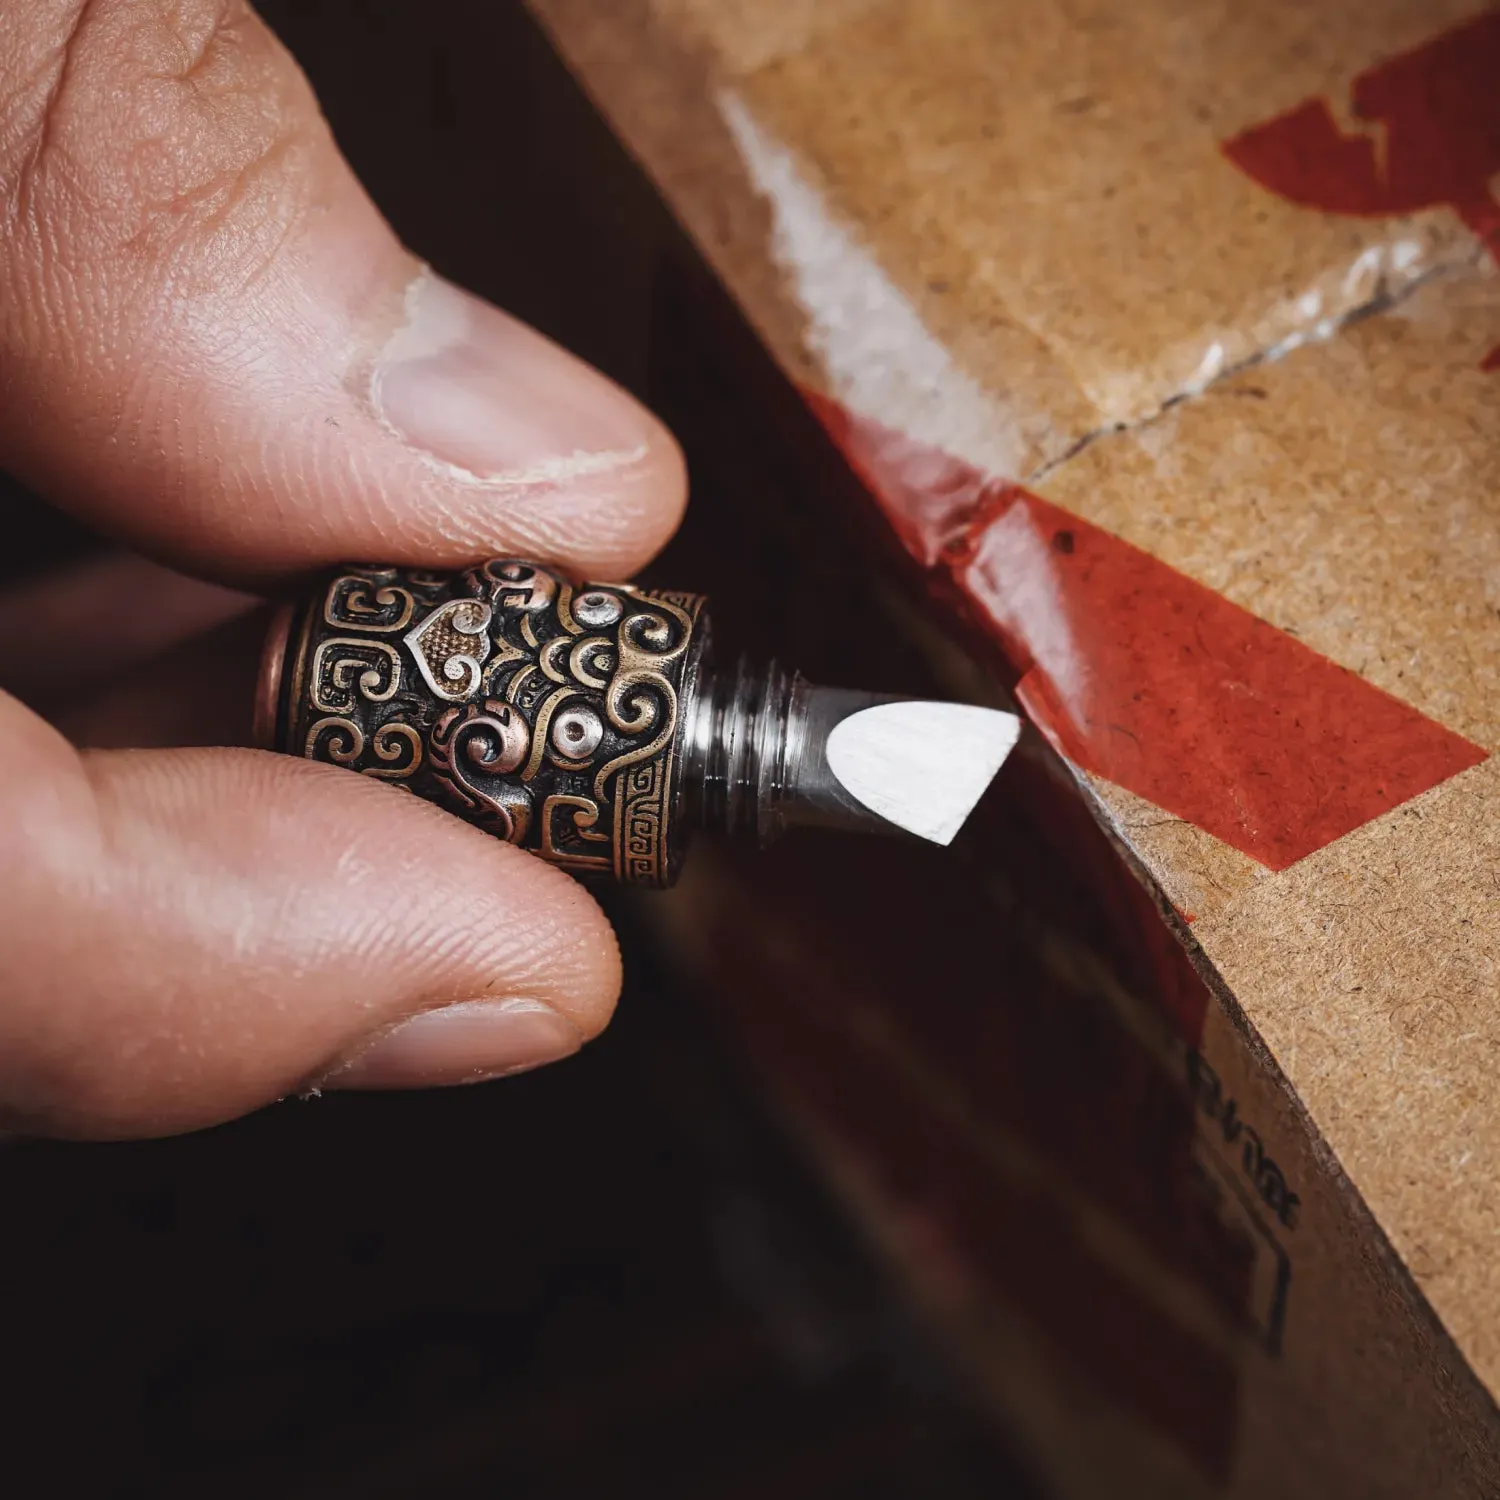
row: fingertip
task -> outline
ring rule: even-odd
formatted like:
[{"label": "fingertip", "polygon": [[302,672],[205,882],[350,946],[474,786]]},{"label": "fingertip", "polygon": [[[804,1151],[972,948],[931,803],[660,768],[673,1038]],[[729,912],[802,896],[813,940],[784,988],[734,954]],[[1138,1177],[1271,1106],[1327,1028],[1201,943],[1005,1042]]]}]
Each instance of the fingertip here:
[{"label": "fingertip", "polygon": [[[556,924],[544,951],[557,955],[562,983],[551,989],[551,1002],[578,1030],[585,1043],[595,1038],[608,1026],[617,1005],[623,982],[623,958],[614,928],[594,897],[580,883],[560,870],[546,868],[549,908],[556,913]],[[518,853],[517,857],[540,863],[534,856]]]}]

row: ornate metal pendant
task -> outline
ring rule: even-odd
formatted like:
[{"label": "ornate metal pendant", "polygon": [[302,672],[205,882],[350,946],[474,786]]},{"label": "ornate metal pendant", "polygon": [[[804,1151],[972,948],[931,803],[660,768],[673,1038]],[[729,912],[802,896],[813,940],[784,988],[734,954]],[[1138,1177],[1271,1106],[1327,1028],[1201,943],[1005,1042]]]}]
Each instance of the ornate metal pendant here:
[{"label": "ornate metal pendant", "polygon": [[258,738],[269,748],[358,770],[429,799],[492,834],[577,873],[654,886],[676,879],[691,827],[709,823],[770,838],[792,821],[915,833],[946,844],[1014,746],[1020,722],[994,710],[815,687],[772,666],[763,674],[715,674],[703,596],[616,584],[577,585],[548,567],[501,558],[454,574],[382,567],[347,567],[303,603],[280,611],[267,646],[257,710]]}]

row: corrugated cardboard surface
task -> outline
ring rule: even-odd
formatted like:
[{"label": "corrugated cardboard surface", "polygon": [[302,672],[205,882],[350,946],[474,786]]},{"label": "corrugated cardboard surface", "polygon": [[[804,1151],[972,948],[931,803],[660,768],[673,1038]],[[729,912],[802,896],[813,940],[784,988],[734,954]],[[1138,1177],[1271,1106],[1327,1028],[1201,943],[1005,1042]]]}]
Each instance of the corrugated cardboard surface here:
[{"label": "corrugated cardboard surface", "polygon": [[[1492,1392],[1500,1391],[1500,1264],[1493,1252],[1500,1201],[1500,816],[1500,554],[1500,368],[1500,280],[1487,244],[1500,126],[1455,71],[1500,50],[1495,14],[1468,3],[1256,4],[1017,0],[533,0],[533,7],[791,377],[808,390],[921,560],[943,568],[1016,657],[1047,679],[1043,726],[1066,754],[1076,739],[1060,675],[1125,670],[1088,641],[1140,628],[1129,619],[1080,620],[1076,596],[1043,588],[1018,627],[973,567],[1026,494],[1155,562],[1164,596],[1189,579],[1343,673],[1287,685],[1288,701],[1330,720],[1316,742],[1300,720],[1276,727],[1253,755],[1210,719],[1188,735],[1164,719],[1137,787],[1200,771],[1183,807],[1160,805],[1074,756],[1106,816],[1186,919],[1205,955],[1463,1354]],[[1307,134],[1270,187],[1233,154],[1243,134],[1318,100],[1344,153],[1318,178],[1330,207],[1307,202],[1306,162],[1328,146]],[[1373,784],[1365,710],[1404,718],[1392,742],[1411,770],[1397,793]],[[1179,692],[1182,680],[1134,640],[1142,694]],[[1277,819],[1278,777],[1286,777],[1291,863],[1266,856],[1266,826]],[[1331,798],[1352,806],[1331,841],[1297,838]],[[896,472],[870,431],[910,444]],[[941,502],[913,516],[924,472]],[[1188,689],[1215,672],[1209,638]],[[1194,812],[1218,795],[1222,819]]]}]

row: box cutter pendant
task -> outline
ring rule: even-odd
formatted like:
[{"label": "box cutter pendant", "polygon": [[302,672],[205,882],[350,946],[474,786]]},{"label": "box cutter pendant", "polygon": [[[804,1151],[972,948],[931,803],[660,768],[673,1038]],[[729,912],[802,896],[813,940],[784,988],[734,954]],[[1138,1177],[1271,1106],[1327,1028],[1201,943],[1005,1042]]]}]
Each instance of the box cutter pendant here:
[{"label": "box cutter pendant", "polygon": [[660,887],[676,879],[692,828],[713,826],[770,839],[790,823],[909,833],[949,843],[1017,741],[1019,719],[995,710],[815,686],[772,665],[762,673],[714,671],[703,596],[616,584],[577,585],[549,567],[502,558],[454,573],[385,567],[347,567],[303,602],[279,611],[266,646],[257,704],[257,738],[265,747],[350,768],[405,788],[505,840],[577,873]]}]

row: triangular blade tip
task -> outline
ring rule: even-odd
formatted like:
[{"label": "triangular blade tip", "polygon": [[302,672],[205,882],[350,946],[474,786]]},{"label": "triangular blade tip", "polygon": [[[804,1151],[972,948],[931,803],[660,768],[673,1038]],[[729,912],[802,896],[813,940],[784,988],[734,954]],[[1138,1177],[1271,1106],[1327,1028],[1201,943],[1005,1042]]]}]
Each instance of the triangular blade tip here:
[{"label": "triangular blade tip", "polygon": [[915,835],[943,846],[951,844],[1020,738],[1021,720],[1011,713],[971,705],[909,700],[865,708],[839,723],[829,737],[826,752],[830,769],[852,797],[887,821]]}]

